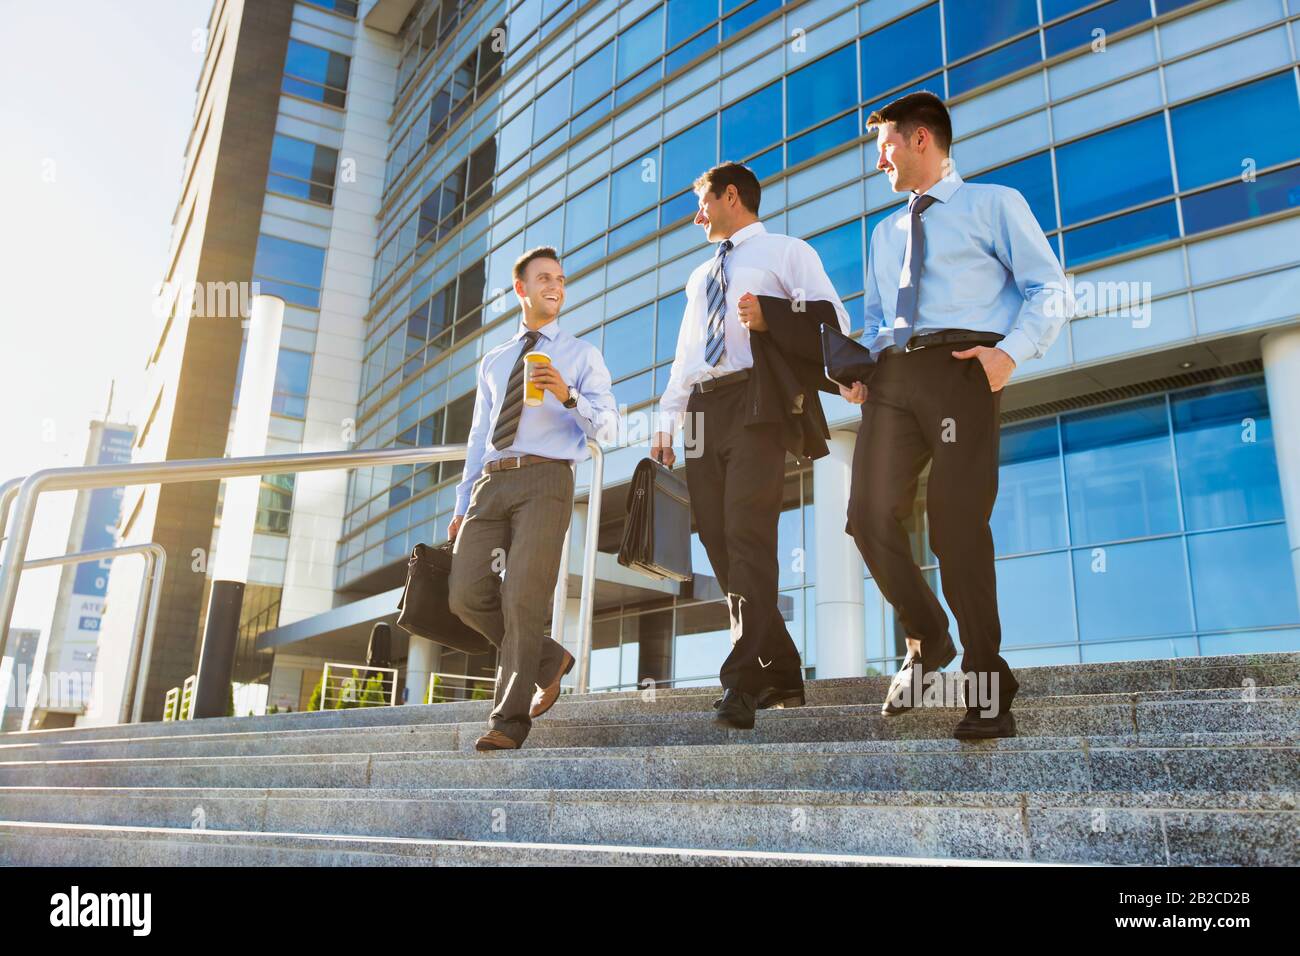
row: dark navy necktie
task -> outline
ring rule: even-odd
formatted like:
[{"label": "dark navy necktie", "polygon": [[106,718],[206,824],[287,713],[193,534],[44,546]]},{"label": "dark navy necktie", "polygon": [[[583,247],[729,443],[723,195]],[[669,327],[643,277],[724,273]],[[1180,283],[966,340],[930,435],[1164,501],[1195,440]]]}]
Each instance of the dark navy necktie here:
[{"label": "dark navy necktie", "polygon": [[915,196],[910,205],[910,227],[906,251],[901,272],[896,309],[896,321],[894,331],[894,346],[904,347],[912,335],[915,328],[925,244],[924,226],[921,214],[938,200],[932,195]]}]

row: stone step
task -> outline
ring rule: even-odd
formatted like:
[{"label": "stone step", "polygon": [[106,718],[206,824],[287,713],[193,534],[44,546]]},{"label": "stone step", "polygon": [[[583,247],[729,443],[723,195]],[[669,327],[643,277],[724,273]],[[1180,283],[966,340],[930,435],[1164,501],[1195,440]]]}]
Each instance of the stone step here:
[{"label": "stone step", "polygon": [[[525,749],[536,748],[760,743],[947,738],[963,713],[960,709],[923,707],[893,719],[880,716],[878,704],[813,706],[760,712],[753,731],[732,731],[712,724],[713,713],[674,710],[573,717],[547,715],[535,723]],[[1195,732],[1253,732],[1300,737],[1300,698],[1295,687],[1257,689],[1247,701],[1235,690],[1145,692],[1140,694],[1040,698],[1015,708],[1020,736],[1082,736]],[[30,761],[296,754],[342,754],[418,751],[470,750],[486,725],[470,722],[454,724],[419,724],[287,731],[279,734],[247,733],[109,738],[42,743],[0,744],[0,765]]]},{"label": "stone step", "polygon": [[366,787],[396,789],[416,787],[572,789],[709,789],[944,790],[960,787],[985,790],[1048,791],[1090,790],[1207,791],[1294,789],[1300,769],[1300,749],[1294,737],[1250,732],[1060,737],[1025,737],[979,742],[934,739],[725,745],[534,748],[486,754],[452,751],[202,757],[14,762],[0,764],[0,786]]},{"label": "stone step", "polygon": [[[1017,670],[1021,685],[1017,708],[1036,698],[1072,695],[1127,694],[1155,691],[1238,690],[1243,696],[1265,688],[1300,684],[1300,653],[1289,653],[1047,666]],[[151,721],[144,724],[52,729],[0,735],[0,741],[7,744],[42,743],[115,738],[273,732],[313,729],[484,722],[492,706],[488,701],[414,705],[171,722]],[[590,716],[672,710],[706,712],[719,687],[655,689],[652,697],[645,691],[563,696],[548,717],[581,719]],[[811,681],[807,684],[809,705],[868,705],[882,701],[890,680],[888,676]]]},{"label": "stone step", "polygon": [[360,789],[46,788],[0,788],[0,820],[107,826],[296,833],[487,842],[621,845],[913,857],[1141,865],[1300,865],[1300,795],[1295,791],[1218,793],[1068,792],[1064,793],[767,790],[474,790],[414,789],[397,792]]},{"label": "stone step", "polygon": [[[498,865],[523,866],[941,866],[989,865],[989,861],[971,861],[899,857],[601,845],[455,841],[374,837],[341,837],[330,834],[197,831],[180,829],[0,822],[0,864],[18,866],[469,866]],[[1018,861],[995,861],[1012,866],[1040,865]]]}]

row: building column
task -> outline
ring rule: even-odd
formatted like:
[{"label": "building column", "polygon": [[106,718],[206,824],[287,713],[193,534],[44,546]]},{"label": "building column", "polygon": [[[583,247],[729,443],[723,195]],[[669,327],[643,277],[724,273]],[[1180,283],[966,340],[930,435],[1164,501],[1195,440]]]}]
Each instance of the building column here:
[{"label": "building column", "polygon": [[855,433],[847,431],[833,431],[828,443],[830,454],[813,462],[814,542],[816,561],[816,627],[817,647],[816,674],[819,679],[865,676],[864,564],[853,540],[845,531]]},{"label": "building column", "polygon": [[405,684],[408,689],[406,704],[423,704],[426,698],[430,676],[436,669],[439,656],[439,648],[434,642],[414,634],[409,634]]},{"label": "building column", "polygon": [[1273,426],[1273,437],[1293,571],[1300,594],[1300,325],[1265,334],[1262,341],[1262,353],[1268,399]]}]

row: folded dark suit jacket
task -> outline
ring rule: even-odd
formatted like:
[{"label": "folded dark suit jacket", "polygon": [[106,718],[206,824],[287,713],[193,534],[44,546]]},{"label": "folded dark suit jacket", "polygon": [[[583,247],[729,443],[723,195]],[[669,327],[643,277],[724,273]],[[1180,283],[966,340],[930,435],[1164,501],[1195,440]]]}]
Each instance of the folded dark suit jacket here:
[{"label": "folded dark suit jacket", "polygon": [[804,301],[802,311],[796,310],[790,300],[772,296],[758,296],[768,331],[751,333],[750,340],[754,361],[748,385],[748,406],[745,425],[776,422],[782,426],[783,443],[788,451],[797,457],[815,459],[827,455],[829,432],[817,391],[838,394],[838,387],[824,376],[819,329],[823,323],[839,324],[834,304],[826,300]]}]

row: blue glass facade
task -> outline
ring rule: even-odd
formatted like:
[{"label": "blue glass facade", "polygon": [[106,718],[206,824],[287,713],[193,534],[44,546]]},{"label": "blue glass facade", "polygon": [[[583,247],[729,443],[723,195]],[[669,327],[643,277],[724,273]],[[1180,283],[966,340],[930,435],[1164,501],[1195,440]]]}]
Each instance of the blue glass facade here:
[{"label": "blue glass facade", "polygon": [[[899,203],[875,169],[875,141],[863,128],[869,110],[911,89],[933,89],[949,101],[957,132],[953,158],[967,180],[1012,185],[1023,193],[1068,271],[1141,278],[1154,288],[1150,329],[1082,314],[1030,376],[1160,348],[1198,335],[1267,324],[1295,311],[1265,295],[1234,311],[1222,301],[1262,268],[1271,288],[1297,287],[1300,265],[1279,250],[1300,231],[1300,82],[1296,62],[1296,25],[1283,0],[1109,0],[812,1],[644,0],[629,2],[426,3],[403,29],[356,439],[365,448],[464,441],[471,422],[475,363],[518,322],[508,268],[522,249],[544,242],[560,247],[571,286],[562,323],[604,350],[620,404],[647,411],[667,380],[688,271],[706,253],[693,216],[692,179],[719,159],[746,160],[763,179],[765,222],[813,243],[860,330],[868,235]],[[1002,491],[994,518],[1007,645],[1018,663],[1296,646],[1300,630],[1262,380],[1251,377],[1009,424],[1004,432]],[[446,533],[457,467],[363,469],[352,475],[336,585],[349,587]],[[721,606],[707,601],[608,610],[597,626],[593,686],[622,684],[644,634],[673,639],[672,673],[681,680],[714,674],[726,632]],[[811,474],[792,473],[782,533],[783,577],[792,629],[814,665]],[[891,613],[867,581],[867,658],[881,669],[899,652]],[[340,66],[298,53],[292,79],[332,90]],[[282,173],[309,188],[308,159],[284,144]],[[638,450],[610,447],[613,481],[625,476]],[[294,268],[267,268],[278,282],[309,286]],[[926,555],[922,502],[918,507],[916,552]],[[1246,418],[1256,422],[1251,442],[1232,438]],[[850,421],[848,408],[828,402],[832,421]]]}]

